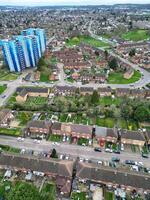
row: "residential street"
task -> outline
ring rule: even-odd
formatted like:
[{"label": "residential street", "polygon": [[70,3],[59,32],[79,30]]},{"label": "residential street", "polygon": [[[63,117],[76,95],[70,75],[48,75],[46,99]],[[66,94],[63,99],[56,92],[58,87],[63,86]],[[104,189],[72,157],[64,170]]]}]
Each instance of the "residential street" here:
[{"label": "residential street", "polygon": [[96,161],[101,160],[106,161],[111,160],[112,156],[120,158],[121,162],[123,162],[128,159],[128,160],[141,161],[146,165],[144,166],[150,167],[150,158],[142,158],[140,154],[134,153],[123,152],[120,154],[109,153],[103,152],[96,152],[90,147],[85,147],[77,145],[72,145],[64,143],[60,143],[60,145],[54,145],[52,144],[54,143],[43,140],[42,140],[40,144],[36,144],[32,139],[29,139],[25,138],[24,142],[18,142],[16,137],[3,136],[1,134],[0,139],[0,144],[7,145],[18,148],[25,149],[30,149],[36,151],[49,151],[54,148],[56,149],[59,154],[63,154],[70,155],[70,157],[76,158],[77,157],[83,158]]}]

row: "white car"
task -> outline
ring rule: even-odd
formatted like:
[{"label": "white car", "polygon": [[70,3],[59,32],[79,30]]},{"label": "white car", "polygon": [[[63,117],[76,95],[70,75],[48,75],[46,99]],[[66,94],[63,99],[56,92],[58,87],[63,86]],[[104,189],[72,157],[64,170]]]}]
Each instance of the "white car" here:
[{"label": "white car", "polygon": [[40,140],[35,139],[34,142],[35,143],[39,144],[40,142]]},{"label": "white car", "polygon": [[102,165],[104,163],[101,161],[99,161],[96,163]]},{"label": "white car", "polygon": [[20,137],[19,138],[18,136],[17,141],[22,142],[24,141],[24,138]]},{"label": "white car", "polygon": [[60,144],[61,143],[55,142],[55,144],[59,146]]},{"label": "white car", "polygon": [[79,161],[82,162],[84,161],[83,158],[80,158]]},{"label": "white car", "polygon": [[124,144],[121,144],[121,151],[124,151]]},{"label": "white car", "polygon": [[62,159],[63,159],[64,155],[62,153],[59,158]]},{"label": "white car", "polygon": [[105,151],[106,152],[112,153],[113,152],[112,149],[106,148]]}]

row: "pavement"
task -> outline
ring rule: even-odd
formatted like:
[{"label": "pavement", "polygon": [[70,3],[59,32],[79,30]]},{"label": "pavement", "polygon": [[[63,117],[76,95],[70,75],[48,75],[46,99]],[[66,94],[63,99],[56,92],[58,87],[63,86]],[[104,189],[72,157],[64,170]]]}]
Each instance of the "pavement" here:
[{"label": "pavement", "polygon": [[108,153],[101,151],[103,152],[95,152],[92,147],[87,147],[76,145],[65,143],[59,143],[59,145],[54,145],[52,142],[48,141],[42,140],[40,144],[36,144],[32,139],[26,138],[25,138],[24,142],[19,142],[18,143],[17,138],[8,136],[2,136],[1,134],[0,139],[0,144],[4,145],[8,145],[12,147],[23,149],[28,149],[40,152],[47,151],[45,152],[52,150],[54,147],[59,154],[64,154],[68,155],[72,158],[76,158],[78,157],[86,159],[93,160],[96,162],[99,160],[101,160],[106,161],[111,160],[112,157],[116,157],[120,158],[121,162],[123,162],[126,160],[133,160],[139,162],[143,162],[143,163],[146,167],[150,167],[150,158],[142,158],[140,154],[138,153],[121,152],[121,154]]}]

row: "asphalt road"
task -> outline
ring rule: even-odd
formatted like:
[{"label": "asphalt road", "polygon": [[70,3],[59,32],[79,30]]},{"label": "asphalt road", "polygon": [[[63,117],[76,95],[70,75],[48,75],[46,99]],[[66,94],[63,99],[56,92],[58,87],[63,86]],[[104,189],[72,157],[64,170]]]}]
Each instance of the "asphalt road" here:
[{"label": "asphalt road", "polygon": [[101,160],[105,161],[112,160],[110,159],[114,156],[120,158],[121,162],[123,162],[128,159],[128,160],[132,160],[140,162],[141,161],[143,162],[146,167],[150,167],[150,158],[142,158],[140,154],[135,153],[121,152],[121,154],[108,153],[104,152],[96,152],[90,147],[85,147],[76,145],[72,145],[64,143],[60,143],[60,145],[53,145],[52,142],[42,140],[40,144],[36,144],[32,139],[25,138],[24,142],[18,142],[16,137],[2,136],[1,134],[0,139],[0,144],[7,145],[18,148],[24,149],[28,149],[36,151],[49,151],[54,148],[56,149],[59,154],[63,154],[70,155],[70,157],[76,158],[77,157],[83,158],[91,160]]}]

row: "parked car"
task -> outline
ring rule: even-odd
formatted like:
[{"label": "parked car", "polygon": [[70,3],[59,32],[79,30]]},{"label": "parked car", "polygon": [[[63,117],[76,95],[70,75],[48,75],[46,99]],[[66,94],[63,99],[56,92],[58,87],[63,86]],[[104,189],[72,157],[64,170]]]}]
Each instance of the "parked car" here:
[{"label": "parked car", "polygon": [[135,165],[135,161],[129,160],[125,160],[125,164],[134,165]]},{"label": "parked car", "polygon": [[124,144],[121,144],[121,151],[124,151]]},{"label": "parked car", "polygon": [[120,154],[120,151],[118,150],[114,150],[113,153],[118,154]]},{"label": "parked car", "polygon": [[149,158],[148,154],[146,154],[142,153],[142,157],[145,158]]},{"label": "parked car", "polygon": [[94,150],[94,151],[98,152],[102,152],[102,151],[99,147],[95,147]]},{"label": "parked car", "polygon": [[120,158],[116,157],[112,157],[112,161],[115,162],[119,162],[120,160]]},{"label": "parked car", "polygon": [[113,152],[112,149],[106,148],[105,151],[106,152],[112,153]]}]

